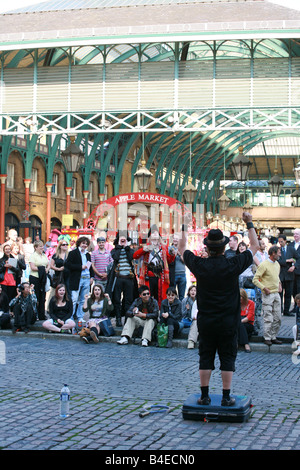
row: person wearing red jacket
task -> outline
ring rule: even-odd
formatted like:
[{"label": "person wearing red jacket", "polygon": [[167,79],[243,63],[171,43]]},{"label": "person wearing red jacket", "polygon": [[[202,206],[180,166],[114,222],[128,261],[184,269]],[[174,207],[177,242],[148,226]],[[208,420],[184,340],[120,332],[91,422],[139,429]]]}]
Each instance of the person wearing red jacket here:
[{"label": "person wearing red jacket", "polygon": [[249,341],[254,329],[255,309],[255,302],[249,299],[246,291],[242,288],[240,289],[241,307],[241,321],[239,330],[238,341],[239,345],[244,346],[245,352],[250,353],[251,349],[249,345]]},{"label": "person wearing red jacket", "polygon": [[149,286],[151,296],[155,298],[160,306],[163,299],[166,298],[166,291],[170,284],[169,273],[169,264],[175,261],[175,255],[169,254],[167,245],[164,245],[161,239],[157,226],[152,226],[149,231],[148,236],[149,242],[134,252],[133,259],[141,259],[141,265],[139,273],[139,285],[145,285]]}]

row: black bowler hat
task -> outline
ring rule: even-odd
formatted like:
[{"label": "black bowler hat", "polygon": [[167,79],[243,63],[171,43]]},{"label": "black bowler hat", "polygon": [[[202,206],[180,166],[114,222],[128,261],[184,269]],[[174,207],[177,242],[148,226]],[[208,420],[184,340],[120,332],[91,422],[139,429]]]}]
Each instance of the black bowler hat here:
[{"label": "black bowler hat", "polygon": [[228,237],[223,235],[223,232],[219,229],[211,229],[208,234],[208,236],[204,239],[203,243],[209,248],[216,248],[225,246],[229,241]]}]

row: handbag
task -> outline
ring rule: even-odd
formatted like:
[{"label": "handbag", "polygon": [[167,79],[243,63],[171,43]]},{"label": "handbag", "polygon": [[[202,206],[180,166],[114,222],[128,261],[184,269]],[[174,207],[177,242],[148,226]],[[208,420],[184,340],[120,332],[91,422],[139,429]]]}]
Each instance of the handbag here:
[{"label": "handbag", "polygon": [[158,323],[157,328],[157,342],[159,347],[165,347],[167,343],[168,339],[168,325],[166,325],[163,323]]},{"label": "handbag", "polygon": [[115,335],[115,331],[113,327],[109,318],[107,318],[99,322],[99,324],[101,333],[106,337],[113,336]]}]

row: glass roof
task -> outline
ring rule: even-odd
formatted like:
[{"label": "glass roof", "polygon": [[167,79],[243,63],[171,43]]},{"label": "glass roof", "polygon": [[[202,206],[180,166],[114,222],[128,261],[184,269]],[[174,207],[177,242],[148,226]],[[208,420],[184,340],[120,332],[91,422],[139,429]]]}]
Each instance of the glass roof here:
[{"label": "glass roof", "polygon": [[[80,9],[106,8],[130,6],[157,5],[169,5],[196,3],[195,2],[195,0],[52,0],[12,10],[8,10],[4,13],[17,13],[49,11]],[[220,1],[227,2],[230,0],[210,0],[210,3],[220,3]],[[197,3],[208,3],[205,1],[197,0]],[[246,0],[234,0],[243,2]]]}]

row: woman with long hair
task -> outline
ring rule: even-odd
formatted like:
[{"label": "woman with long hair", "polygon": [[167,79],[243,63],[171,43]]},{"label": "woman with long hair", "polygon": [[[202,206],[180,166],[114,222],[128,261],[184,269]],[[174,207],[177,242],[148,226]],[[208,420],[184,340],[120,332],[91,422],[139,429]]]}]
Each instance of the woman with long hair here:
[{"label": "woman with long hair", "polygon": [[0,260],[0,283],[4,292],[6,293],[9,300],[9,302],[17,295],[17,291],[16,286],[17,286],[16,279],[17,267],[17,263],[11,253],[11,247],[8,243],[3,246],[3,256]]},{"label": "woman with long hair", "polygon": [[47,275],[50,268],[50,263],[49,265],[48,259],[44,252],[44,246],[43,242],[39,240],[34,242],[34,253],[30,256],[29,260],[30,268],[29,283],[34,285],[34,288],[37,299],[37,311],[39,320],[45,320],[45,287]]},{"label": "woman with long hair", "polygon": [[88,343],[92,341],[99,342],[99,337],[101,330],[101,322],[108,318],[109,312],[113,310],[113,305],[111,300],[108,294],[105,294],[103,288],[101,284],[94,284],[91,294],[85,294],[85,300],[83,306],[83,312],[87,312],[86,319],[87,317],[87,328],[89,328],[90,332],[89,336],[82,336],[83,340]]},{"label": "woman with long hair", "polygon": [[71,333],[73,328],[75,328],[75,322],[72,320],[73,306],[72,302],[69,298],[64,284],[59,284],[55,290],[55,295],[51,299],[49,303],[49,312],[50,318],[43,323],[43,327],[49,331],[65,333]]},{"label": "woman with long hair", "polygon": [[241,288],[240,290],[241,312],[241,319],[238,337],[238,341],[239,345],[243,346],[246,352],[250,353],[251,349],[249,345],[249,341],[254,329],[255,305],[254,301],[249,299],[246,291]]}]

